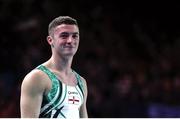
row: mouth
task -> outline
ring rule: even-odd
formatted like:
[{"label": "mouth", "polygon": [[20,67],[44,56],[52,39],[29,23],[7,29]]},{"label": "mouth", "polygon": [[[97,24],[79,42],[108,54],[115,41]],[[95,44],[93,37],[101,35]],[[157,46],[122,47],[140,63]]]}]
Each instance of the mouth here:
[{"label": "mouth", "polygon": [[70,46],[63,46],[63,48],[71,49],[76,47]]}]

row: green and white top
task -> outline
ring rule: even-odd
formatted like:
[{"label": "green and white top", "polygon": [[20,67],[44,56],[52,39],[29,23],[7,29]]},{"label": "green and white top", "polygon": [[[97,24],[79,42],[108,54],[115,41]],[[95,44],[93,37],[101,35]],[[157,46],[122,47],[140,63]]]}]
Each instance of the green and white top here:
[{"label": "green and white top", "polygon": [[42,118],[61,118],[74,119],[78,119],[80,118],[79,113],[80,106],[83,104],[84,96],[83,87],[83,83],[79,74],[78,74],[74,71],[73,71],[75,75],[78,82],[76,86],[70,86],[65,84],[59,80],[58,79],[56,75],[43,65],[40,65],[36,68],[47,74],[50,79],[52,83],[52,87],[48,94],[43,96],[43,101],[41,106],[40,115],[39,117]]}]

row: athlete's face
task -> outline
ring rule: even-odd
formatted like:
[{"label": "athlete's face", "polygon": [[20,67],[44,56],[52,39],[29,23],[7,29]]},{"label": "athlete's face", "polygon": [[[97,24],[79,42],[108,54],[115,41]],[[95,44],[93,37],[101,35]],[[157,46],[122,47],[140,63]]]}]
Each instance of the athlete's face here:
[{"label": "athlete's face", "polygon": [[79,30],[77,26],[75,25],[69,25],[63,24],[58,26],[54,29],[54,33],[53,36],[49,36],[52,38],[52,42],[50,44],[53,46],[54,50],[62,55],[73,56],[76,52],[78,48],[79,42]]}]

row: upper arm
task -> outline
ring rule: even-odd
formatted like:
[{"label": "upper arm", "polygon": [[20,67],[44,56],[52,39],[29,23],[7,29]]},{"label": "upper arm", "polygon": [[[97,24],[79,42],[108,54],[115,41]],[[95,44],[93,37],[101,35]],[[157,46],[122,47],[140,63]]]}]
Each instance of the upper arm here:
[{"label": "upper arm", "polygon": [[42,100],[43,94],[45,90],[45,85],[40,77],[42,77],[37,73],[39,72],[32,72],[26,76],[23,81],[21,87],[21,97],[20,101],[21,117],[24,118],[28,117],[31,118],[38,118],[39,116]]},{"label": "upper arm", "polygon": [[83,84],[84,88],[84,102],[81,107],[80,110],[80,117],[83,118],[88,118],[88,114],[86,105],[88,92],[86,80],[83,78],[81,78],[83,82],[84,86]]}]

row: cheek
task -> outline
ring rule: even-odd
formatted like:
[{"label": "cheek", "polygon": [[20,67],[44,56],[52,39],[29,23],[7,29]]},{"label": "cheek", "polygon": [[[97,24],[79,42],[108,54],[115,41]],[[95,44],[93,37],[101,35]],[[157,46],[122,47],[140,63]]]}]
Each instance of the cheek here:
[{"label": "cheek", "polygon": [[79,44],[79,40],[76,40],[75,43],[78,44]]},{"label": "cheek", "polygon": [[79,41],[75,42],[75,44],[78,48],[79,45]]},{"label": "cheek", "polygon": [[66,41],[61,40],[57,40],[57,44],[61,45],[66,43],[64,42]]}]

